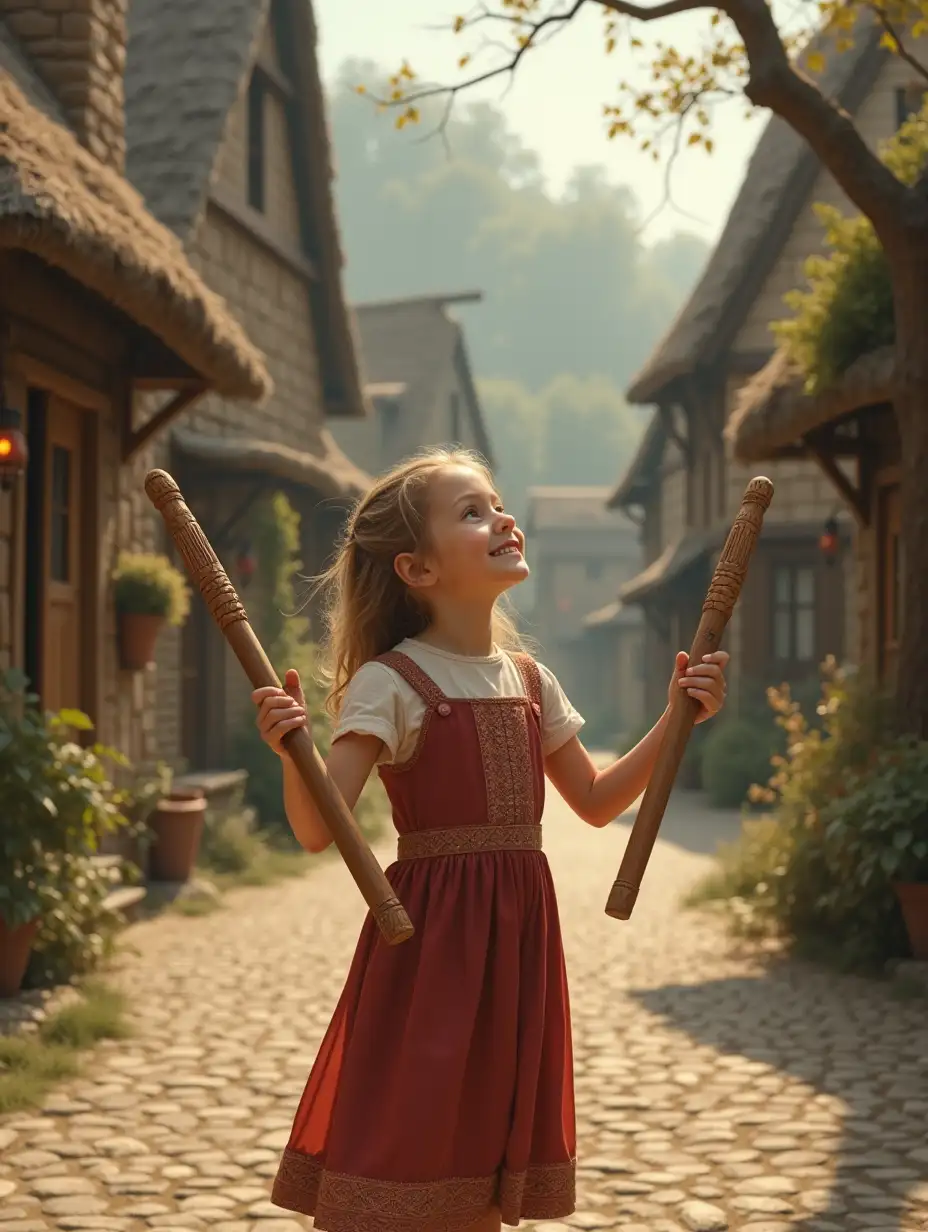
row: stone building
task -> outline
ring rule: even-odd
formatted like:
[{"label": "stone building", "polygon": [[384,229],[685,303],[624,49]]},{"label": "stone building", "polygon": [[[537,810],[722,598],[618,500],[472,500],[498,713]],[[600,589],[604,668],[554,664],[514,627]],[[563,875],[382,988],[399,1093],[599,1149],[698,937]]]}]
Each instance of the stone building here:
[{"label": "stone building", "polygon": [[641,552],[636,526],[625,515],[607,510],[608,488],[594,487],[530,487],[526,523],[530,563],[535,580],[535,603],[527,625],[530,636],[540,644],[540,656],[557,676],[570,697],[587,720],[589,733],[613,736],[641,722],[641,674],[627,670],[634,658],[634,645],[641,640],[640,622],[633,616],[614,620],[607,635],[599,626],[613,617],[604,610],[614,603],[621,586],[640,570]]},{"label": "stone building", "polygon": [[[655,404],[654,418],[635,459],[610,500],[614,507],[633,510],[642,518],[646,568],[620,595],[645,611],[649,704],[653,708],[665,690],[668,655],[691,641],[714,562],[749,480],[756,471],[723,435],[743,385],[768,363],[777,346],[769,324],[788,315],[783,294],[802,284],[804,260],[823,249],[825,231],[812,206],[819,202],[851,208],[805,143],[781,120],[772,118],[761,137],[721,238],[692,296],[629,389],[631,402]],[[725,639],[732,656],[729,684],[732,708],[762,697],[764,686],[785,680],[797,683],[814,676],[824,656],[854,657],[857,640],[852,519],[832,478],[833,467],[808,443],[780,450],[766,469],[777,490],[742,598]],[[817,44],[825,59],[821,87],[851,114],[866,141],[874,147],[890,136],[921,100],[924,88],[905,61],[880,47],[880,33],[863,18],[852,49],[839,54],[824,35]],[[838,559],[819,550],[822,533],[833,518],[838,523]],[[845,456],[839,464],[849,474],[853,463]]]},{"label": "stone building", "polygon": [[385,470],[423,447],[456,444],[475,450],[493,465],[492,449],[474,379],[463,326],[447,310],[457,304],[480,302],[479,291],[420,296],[355,306],[366,391],[374,412],[367,420],[340,420],[333,430],[340,445],[360,465],[372,473]]},{"label": "stone building", "polygon": [[[368,477],[340,451],[328,423],[365,416],[352,322],[342,292],[342,258],[332,196],[332,163],[316,49],[317,33],[311,0],[130,0],[126,84],[129,175],[154,214],[178,236],[207,284],[223,295],[266,356],[276,390],[259,412],[239,400],[207,395],[179,415],[158,459],[175,471],[217,551],[230,568],[249,541],[256,500],[278,489],[285,492],[302,518],[304,570],[315,573],[329,554],[349,503],[366,488]],[[157,754],[173,762],[182,757],[193,769],[219,768],[228,760],[230,730],[243,719],[249,686],[199,602],[180,636],[163,639],[158,663]]]},{"label": "stone building", "polygon": [[[255,415],[253,403],[273,388],[264,362],[224,303],[197,273],[176,236],[154,218],[124,177],[125,151],[123,73],[126,39],[125,11],[119,3],[0,0],[0,395],[8,428],[16,418],[28,444],[27,469],[0,492],[0,666],[24,669],[47,709],[80,708],[95,720],[98,736],[135,759],[145,751],[152,722],[151,681],[120,669],[110,577],[120,549],[139,547],[139,533],[121,500],[133,461],[164,433],[191,389],[236,401]],[[143,409],[144,400],[156,400],[154,414]]]}]

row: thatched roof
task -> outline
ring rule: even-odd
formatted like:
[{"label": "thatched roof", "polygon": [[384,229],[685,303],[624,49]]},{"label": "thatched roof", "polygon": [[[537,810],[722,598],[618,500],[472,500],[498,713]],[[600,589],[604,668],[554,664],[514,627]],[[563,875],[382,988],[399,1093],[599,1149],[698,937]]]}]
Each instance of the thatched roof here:
[{"label": "thatched roof", "polygon": [[[665,387],[676,378],[719,357],[731,343],[758,288],[775,265],[798,217],[805,208],[822,165],[803,139],[784,120],[773,116],[766,126],[748,166],[745,178],[722,234],[693,293],[626,393],[630,403],[655,402]],[[865,10],[854,31],[854,48],[838,54],[830,35],[821,35],[809,48],[824,52],[826,65],[819,84],[826,95],[854,114],[866,99],[889,52],[879,46],[880,32],[875,28],[872,16]]]},{"label": "thatched roof", "polygon": [[340,450],[328,430],[323,429],[318,451],[314,453],[254,438],[211,436],[177,428],[172,435],[172,443],[180,458],[205,466],[218,468],[225,474],[258,474],[271,475],[293,486],[311,488],[325,498],[352,500],[364,494],[371,486],[371,479]]},{"label": "thatched roof", "polygon": [[157,337],[219,392],[237,398],[262,398],[270,392],[271,382],[262,360],[220,298],[207,288],[189,263],[177,239],[149,215],[137,193],[117,173],[98,162],[58,120],[59,108],[50,105],[50,116],[29,100],[16,82],[22,80],[38,104],[47,100],[10,36],[0,38],[3,55],[0,94],[0,246],[30,252],[110,302],[134,322]]},{"label": "thatched roof", "polygon": [[667,545],[664,551],[641,572],[619,588],[619,600],[626,604],[636,604],[658,592],[706,557],[711,548],[721,546],[729,527],[717,525],[706,529],[689,531]]},{"label": "thatched roof", "polygon": [[[205,210],[231,110],[246,87],[270,10],[269,0],[129,0],[129,40],[125,78],[128,175],[156,217],[188,243]],[[342,255],[332,190],[333,168],[324,97],[317,57],[317,32],[311,0],[288,0],[280,8],[288,26],[286,51],[294,63],[287,69],[295,85],[296,159],[303,202],[304,245],[320,279],[320,362],[329,414],[365,415],[353,328],[342,290]]]},{"label": "thatched roof", "polygon": [[603,486],[533,486],[527,490],[528,511],[526,529],[530,531],[580,529],[608,529],[615,532],[626,530],[630,533],[638,533],[632,523],[621,514],[610,510],[607,505],[610,489]]},{"label": "thatched roof", "polygon": [[466,409],[481,453],[493,465],[492,449],[478,393],[474,384],[464,330],[461,323],[448,315],[447,308],[453,304],[478,302],[482,297],[478,291],[428,294],[401,299],[357,304],[355,308],[367,392],[371,396],[378,396],[376,391],[387,386],[403,386],[403,393],[386,395],[399,398],[401,405],[405,397],[419,405],[429,405],[447,385],[449,372],[456,372],[465,394]]},{"label": "thatched roof", "polygon": [[623,477],[608,498],[607,507],[611,509],[624,509],[631,505],[641,502],[649,488],[655,472],[661,461],[666,437],[663,422],[659,412],[655,410],[643,434],[636,452]]},{"label": "thatched roof", "polygon": [[856,360],[835,384],[818,394],[807,394],[803,376],[791,362],[784,350],[780,350],[758,374],[742,388],[724,434],[738,460],[754,462],[773,458],[779,450],[797,443],[808,433],[864,407],[892,401],[895,363],[893,347],[883,347]]}]

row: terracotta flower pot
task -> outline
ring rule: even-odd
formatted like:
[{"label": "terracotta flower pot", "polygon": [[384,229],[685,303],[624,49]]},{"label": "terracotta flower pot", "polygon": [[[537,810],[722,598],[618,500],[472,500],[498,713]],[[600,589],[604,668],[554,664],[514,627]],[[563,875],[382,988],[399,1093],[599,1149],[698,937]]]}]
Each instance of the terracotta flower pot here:
[{"label": "terracotta flower pot", "polygon": [[901,907],[908,935],[913,958],[920,961],[928,961],[928,883],[895,883],[894,889]]},{"label": "terracotta flower pot", "polygon": [[0,916],[0,998],[14,997],[19,992],[28,963],[34,938],[39,925],[39,918],[11,929]]},{"label": "terracotta flower pot", "polygon": [[195,865],[202,835],[207,804],[205,796],[162,799],[147,821],[155,835],[149,854],[149,876],[152,881],[183,882],[188,880]]},{"label": "terracotta flower pot", "polygon": [[165,617],[140,613],[120,612],[119,617],[119,643],[121,663],[124,669],[134,671],[143,670],[153,661],[157,639],[165,623]]}]

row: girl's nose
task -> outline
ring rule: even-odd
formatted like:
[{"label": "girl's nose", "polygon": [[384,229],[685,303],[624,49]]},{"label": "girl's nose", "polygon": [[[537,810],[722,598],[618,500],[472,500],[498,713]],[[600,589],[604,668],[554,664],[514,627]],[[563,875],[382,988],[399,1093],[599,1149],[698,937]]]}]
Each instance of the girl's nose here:
[{"label": "girl's nose", "polygon": [[516,524],[514,516],[509,513],[504,513],[499,516],[497,527],[497,533],[507,533],[513,530]]}]

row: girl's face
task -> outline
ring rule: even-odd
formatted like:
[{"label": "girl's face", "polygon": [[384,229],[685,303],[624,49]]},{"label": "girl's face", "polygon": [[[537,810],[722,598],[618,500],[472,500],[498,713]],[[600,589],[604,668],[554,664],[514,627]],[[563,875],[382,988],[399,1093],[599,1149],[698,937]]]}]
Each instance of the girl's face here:
[{"label": "girl's face", "polygon": [[524,537],[484,474],[464,464],[454,464],[442,469],[430,481],[428,495],[428,546],[420,556],[405,554],[397,559],[397,569],[404,581],[434,598],[442,594],[472,601],[483,597],[491,601],[529,576],[529,569],[524,556]]}]

